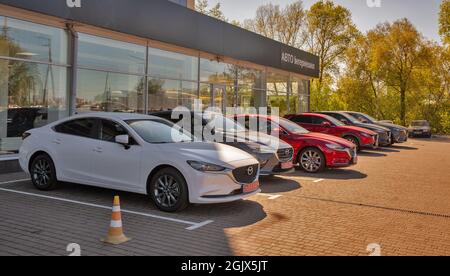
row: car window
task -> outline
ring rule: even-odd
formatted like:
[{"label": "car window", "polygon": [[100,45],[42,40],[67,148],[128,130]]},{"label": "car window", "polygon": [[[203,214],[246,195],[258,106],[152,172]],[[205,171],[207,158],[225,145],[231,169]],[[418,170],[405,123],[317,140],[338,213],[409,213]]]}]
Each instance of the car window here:
[{"label": "car window", "polygon": [[[100,133],[100,140],[101,140],[109,142],[115,142],[115,137],[121,135],[129,135],[128,131],[119,123],[113,121],[107,120],[101,120]],[[134,139],[130,136],[130,145],[135,145],[137,144]]]},{"label": "car window", "polygon": [[126,121],[135,132],[145,141],[149,143],[159,144],[172,143],[189,142],[194,141],[192,137],[186,134],[182,133],[181,129],[172,123],[168,121],[164,120],[153,119],[151,120],[134,120]]},{"label": "car window", "polygon": [[328,121],[320,117],[312,117],[312,124],[317,125],[322,125],[323,123],[328,122]]},{"label": "car window", "polygon": [[86,118],[84,119],[78,119],[66,122],[58,125],[54,128],[56,132],[71,135],[89,138],[96,139],[98,138],[97,131],[98,130],[97,125],[97,120],[92,118]]},{"label": "car window", "polygon": [[312,117],[308,116],[304,116],[300,115],[301,116],[295,116],[290,119],[292,121],[296,123],[302,123],[311,124],[312,122]]},{"label": "car window", "polygon": [[280,123],[281,127],[292,133],[297,134],[305,134],[309,133],[309,131],[298,125],[286,119],[282,118],[280,118]]}]

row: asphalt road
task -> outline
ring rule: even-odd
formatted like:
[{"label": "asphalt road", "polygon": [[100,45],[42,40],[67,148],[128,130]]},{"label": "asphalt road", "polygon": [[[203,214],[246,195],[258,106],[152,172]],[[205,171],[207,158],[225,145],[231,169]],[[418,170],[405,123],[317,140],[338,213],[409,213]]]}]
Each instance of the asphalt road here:
[{"label": "asphalt road", "polygon": [[[80,245],[82,255],[369,255],[375,247],[383,255],[450,255],[450,139],[441,138],[430,140],[412,139],[407,143],[384,149],[363,152],[360,156],[358,165],[346,169],[330,170],[318,175],[309,175],[299,171],[290,176],[262,179],[262,193],[247,200],[233,203],[208,206],[195,205],[178,214],[168,214],[157,211],[145,196],[64,183],[58,190],[50,192],[35,191],[25,174],[0,174],[0,255],[68,255],[67,246],[73,243]],[[111,212],[112,198],[117,194],[121,196],[125,234],[133,238],[130,242],[117,246],[106,245],[99,241],[107,233]]]}]

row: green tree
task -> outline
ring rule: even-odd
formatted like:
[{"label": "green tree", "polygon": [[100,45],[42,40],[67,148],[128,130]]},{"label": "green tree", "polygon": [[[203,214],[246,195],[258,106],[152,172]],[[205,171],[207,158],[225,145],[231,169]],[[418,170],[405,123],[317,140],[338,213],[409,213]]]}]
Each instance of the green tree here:
[{"label": "green tree", "polygon": [[328,0],[321,0],[314,4],[309,10],[306,15],[306,25],[303,34],[303,48],[308,51],[320,57],[320,72],[318,80],[313,80],[311,84],[311,105],[313,110],[322,109],[330,106],[324,102],[329,102],[333,95],[333,91],[331,87],[335,82],[335,78],[338,77],[340,66],[342,63],[345,52],[347,48],[355,39],[359,34],[352,20],[351,13],[349,10]]},{"label": "green tree", "polygon": [[440,36],[441,34],[443,40],[446,44],[450,45],[450,0],[444,0],[441,5],[440,9],[439,20],[439,28]]}]

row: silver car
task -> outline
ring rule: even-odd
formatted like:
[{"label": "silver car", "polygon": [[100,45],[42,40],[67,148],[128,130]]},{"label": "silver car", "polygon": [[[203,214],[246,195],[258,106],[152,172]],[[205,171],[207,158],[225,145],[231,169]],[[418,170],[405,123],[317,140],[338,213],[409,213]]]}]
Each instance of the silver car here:
[{"label": "silver car", "polygon": [[409,136],[412,137],[424,137],[431,138],[432,136],[432,130],[430,125],[428,121],[424,120],[416,120],[411,123],[408,129],[409,129]]}]

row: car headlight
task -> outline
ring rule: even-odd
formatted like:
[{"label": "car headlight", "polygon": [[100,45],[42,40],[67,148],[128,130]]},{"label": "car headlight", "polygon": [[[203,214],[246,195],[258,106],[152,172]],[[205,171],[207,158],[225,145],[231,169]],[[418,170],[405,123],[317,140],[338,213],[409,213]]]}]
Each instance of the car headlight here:
[{"label": "car headlight", "polygon": [[187,162],[190,166],[196,170],[203,172],[218,172],[225,171],[227,168],[217,165],[204,162],[196,161],[187,161]]},{"label": "car headlight", "polygon": [[372,138],[373,136],[369,134],[365,133],[361,133],[361,135],[368,138]]},{"label": "car headlight", "polygon": [[326,144],[327,148],[328,148],[332,150],[344,151],[347,149],[342,146],[335,144]]}]

